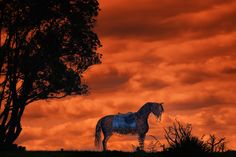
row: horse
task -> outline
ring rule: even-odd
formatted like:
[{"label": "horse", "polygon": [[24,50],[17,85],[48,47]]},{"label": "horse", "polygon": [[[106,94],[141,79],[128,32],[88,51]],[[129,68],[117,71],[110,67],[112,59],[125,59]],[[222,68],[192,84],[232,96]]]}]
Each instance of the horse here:
[{"label": "horse", "polygon": [[150,102],[146,102],[137,112],[129,112],[126,114],[109,115],[105,116],[98,120],[95,131],[95,146],[98,147],[101,145],[101,132],[103,132],[104,138],[102,141],[103,151],[107,151],[107,143],[109,139],[112,135],[113,133],[124,134],[134,134],[138,135],[139,147],[137,147],[141,150],[145,149],[144,148],[144,142],[146,134],[147,133],[149,129],[148,120],[149,114],[152,113],[156,116],[157,119],[161,119],[161,116],[164,111],[163,104],[163,103]]}]

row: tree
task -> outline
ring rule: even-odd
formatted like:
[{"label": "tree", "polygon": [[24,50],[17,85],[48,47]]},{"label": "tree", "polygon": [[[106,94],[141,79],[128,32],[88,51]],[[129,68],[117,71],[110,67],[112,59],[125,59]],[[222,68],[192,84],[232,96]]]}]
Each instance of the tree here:
[{"label": "tree", "polygon": [[101,55],[95,51],[101,45],[96,33],[92,30],[96,21],[95,18],[98,14],[99,8],[97,0],[1,0],[0,3],[0,80],[0,146],[13,144],[19,135],[22,129],[21,124],[21,120],[25,107],[32,102],[39,100],[53,98],[61,98],[70,95],[78,95],[87,93],[88,89],[87,85],[81,82],[82,74],[86,69],[92,65],[100,63]]}]

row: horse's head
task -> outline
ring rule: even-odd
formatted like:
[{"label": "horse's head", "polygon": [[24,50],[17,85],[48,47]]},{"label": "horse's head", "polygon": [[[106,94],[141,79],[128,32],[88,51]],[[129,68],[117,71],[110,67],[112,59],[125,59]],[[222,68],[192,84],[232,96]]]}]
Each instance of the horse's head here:
[{"label": "horse's head", "polygon": [[149,102],[148,101],[149,108],[150,106],[150,110],[157,118],[161,119],[161,116],[164,111],[163,104],[163,103]]}]

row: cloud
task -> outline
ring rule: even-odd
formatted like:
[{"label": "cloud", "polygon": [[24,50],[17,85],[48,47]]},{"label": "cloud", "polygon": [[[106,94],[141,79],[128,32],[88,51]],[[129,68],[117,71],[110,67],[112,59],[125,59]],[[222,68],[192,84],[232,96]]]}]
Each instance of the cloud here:
[{"label": "cloud", "polygon": [[143,78],[138,79],[135,81],[139,82],[140,86],[140,90],[141,89],[146,91],[147,90],[161,90],[161,89],[166,87],[169,86],[169,83],[158,78],[146,78],[144,75]]},{"label": "cloud", "polygon": [[29,119],[43,119],[48,118],[54,115],[62,115],[66,109],[64,108],[67,108],[63,105],[58,105],[50,103],[50,101],[37,101],[39,102],[35,102],[26,107],[26,110],[24,114],[24,118]]},{"label": "cloud", "polygon": [[222,72],[226,74],[233,75],[235,75],[236,73],[236,68],[234,67],[227,67],[223,69]]},{"label": "cloud", "polygon": [[191,70],[181,71],[180,73],[180,77],[181,83],[189,84],[193,84],[205,81],[209,81],[209,80],[217,77],[217,74],[212,73],[198,69],[199,70]]},{"label": "cloud", "polygon": [[194,96],[188,99],[178,101],[174,102],[172,102],[172,106],[174,109],[175,110],[193,110],[200,109],[208,107],[211,107],[217,105],[222,105],[228,102],[225,101],[227,100],[223,100],[225,99],[218,96],[209,94],[205,96],[199,97]]},{"label": "cloud", "polygon": [[24,118],[31,119],[44,118],[48,116],[49,111],[47,111],[47,110],[42,107],[44,106],[38,105],[30,105],[30,107],[27,107],[25,112],[24,114]]},{"label": "cloud", "polygon": [[18,141],[21,143],[24,143],[29,141],[42,139],[46,134],[45,133],[41,127],[31,127],[25,126],[27,127],[22,127],[24,128],[22,133],[17,140]]},{"label": "cloud", "polygon": [[[93,132],[88,132],[88,130],[94,130],[95,123],[95,121],[93,120],[86,120],[82,121],[82,120],[79,122],[67,122],[49,127],[45,128],[33,127],[25,127],[18,141],[21,145],[27,145],[28,150],[29,149],[35,149],[35,145],[37,145],[36,149],[45,150],[51,149],[52,150],[58,150],[61,148],[70,149],[75,149],[79,146],[84,148],[93,146],[93,141],[90,141],[84,139],[87,138],[93,138]],[[89,145],[82,145],[83,143],[82,139],[86,142],[84,143],[89,143]],[[34,145],[29,145],[31,144],[36,144]],[[80,141],[79,143],[77,142]]]},{"label": "cloud", "polygon": [[[166,1],[141,0],[137,1],[128,1],[130,2],[118,1],[114,2],[115,5],[108,6],[103,8],[100,18],[98,18],[98,27],[97,29],[101,36],[109,36],[109,37],[122,39],[123,38],[130,38],[138,40],[146,40],[150,41],[156,40],[179,39],[187,37],[196,38],[200,38],[215,35],[221,32],[227,32],[235,30],[235,23],[231,20],[235,15],[235,3],[232,3],[232,1],[216,2],[215,1],[201,2],[193,0],[187,2],[173,1],[174,0]],[[136,7],[132,7],[134,2]],[[118,11],[122,9],[122,12]]]},{"label": "cloud", "polygon": [[97,71],[88,76],[87,80],[89,84],[92,89],[97,91],[98,92],[106,92],[111,91],[122,90],[126,85],[131,77],[129,73],[124,72],[120,72],[117,68],[113,67],[106,67],[106,69],[101,69],[101,71]]},{"label": "cloud", "polygon": [[199,39],[191,39],[182,41],[170,42],[155,42],[157,43],[155,44],[160,46],[156,47],[156,54],[163,58],[166,63],[170,64],[174,64],[176,65],[182,63],[182,64],[191,63],[195,64],[207,62],[205,61],[213,59],[217,59],[217,57],[222,58],[221,60],[225,63],[230,57],[235,58],[235,54],[234,51],[236,48],[235,44],[234,44],[236,40],[235,35],[236,35],[236,31],[234,32],[225,34],[221,34],[207,38]]}]

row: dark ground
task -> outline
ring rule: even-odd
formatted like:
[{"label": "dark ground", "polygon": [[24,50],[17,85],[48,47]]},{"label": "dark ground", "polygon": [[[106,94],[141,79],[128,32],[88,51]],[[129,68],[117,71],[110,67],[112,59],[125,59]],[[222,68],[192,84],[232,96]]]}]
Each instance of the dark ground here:
[{"label": "dark ground", "polygon": [[10,151],[6,152],[2,151],[0,153],[0,157],[173,157],[178,156],[185,157],[205,157],[203,156],[210,157],[236,157],[236,151],[230,151],[222,153],[213,153],[205,155],[199,154],[187,153],[189,154],[170,154],[163,152],[152,153],[138,152],[126,152],[114,151],[102,152],[82,151],[24,151],[21,152],[17,151]]}]

